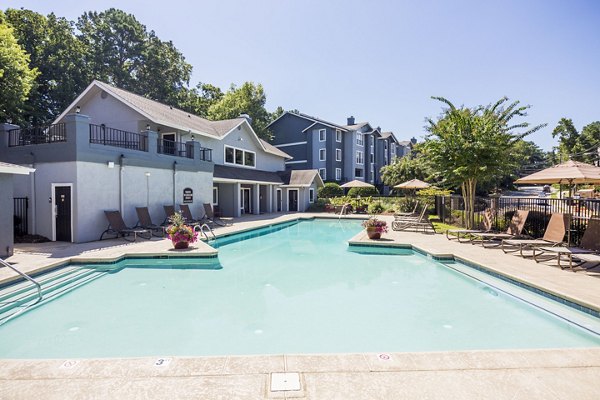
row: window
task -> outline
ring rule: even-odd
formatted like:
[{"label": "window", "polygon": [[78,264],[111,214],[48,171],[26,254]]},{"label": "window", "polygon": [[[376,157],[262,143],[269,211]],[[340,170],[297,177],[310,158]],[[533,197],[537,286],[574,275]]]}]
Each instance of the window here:
[{"label": "window", "polygon": [[371,141],[370,146],[370,153],[374,153],[374,145],[373,141]]},{"label": "window", "polygon": [[319,170],[319,174],[321,177],[321,179],[325,181],[326,179],[326,169],[324,168],[320,168]]},{"label": "window", "polygon": [[319,160],[321,161],[325,161],[326,159],[326,149],[319,149]]},{"label": "window", "polygon": [[214,205],[218,205],[218,187],[213,187],[213,197],[212,204]]},{"label": "window", "polygon": [[336,142],[340,142],[341,144],[342,140],[342,132],[340,130],[336,130]]},{"label": "window", "polygon": [[326,141],[326,131],[325,129],[321,129],[317,132],[319,132],[319,141],[322,142]]},{"label": "window", "polygon": [[230,147],[225,147],[225,162],[233,164],[234,162],[234,149]]},{"label": "window", "polygon": [[309,201],[310,203],[314,203],[314,188],[309,188]]},{"label": "window", "polygon": [[248,166],[255,167],[255,153],[249,152],[245,152],[244,159],[245,165]]},{"label": "window", "polygon": [[357,145],[362,146],[364,145],[364,138],[362,133],[357,133]]},{"label": "window", "polygon": [[336,149],[336,161],[342,161],[342,150],[340,149]]},{"label": "window", "polygon": [[243,150],[239,149],[235,149],[235,164],[242,165],[244,165],[244,154]]},{"label": "window", "polygon": [[355,177],[359,178],[363,177],[363,169],[359,168],[356,168],[355,171]]},{"label": "window", "polygon": [[374,163],[374,155],[372,152],[369,157],[370,161],[370,163]]},{"label": "window", "polygon": [[250,167],[254,168],[256,165],[256,155],[254,152],[227,146],[224,147],[225,157],[225,164],[232,164],[242,166]]},{"label": "window", "polygon": [[373,182],[374,182],[375,178],[375,173],[373,169],[370,172],[370,177],[371,175],[370,181]]},{"label": "window", "polygon": [[356,163],[359,164],[364,164],[364,159],[363,152],[361,151],[357,151],[356,154]]},{"label": "window", "polygon": [[342,176],[342,173],[341,168],[336,168],[335,171],[335,179],[338,181],[340,181]]}]

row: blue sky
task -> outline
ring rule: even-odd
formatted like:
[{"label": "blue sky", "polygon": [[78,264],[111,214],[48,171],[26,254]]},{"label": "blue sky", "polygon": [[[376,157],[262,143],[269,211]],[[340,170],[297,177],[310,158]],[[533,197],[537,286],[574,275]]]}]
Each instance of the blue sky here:
[{"label": "blue sky", "polygon": [[279,105],[340,123],[350,116],[394,132],[401,140],[424,135],[425,117],[436,117],[442,105],[429,96],[444,96],[457,105],[471,106],[492,103],[503,96],[532,105],[527,121],[533,124],[548,123],[548,127],[528,138],[546,150],[556,144],[550,133],[561,117],[572,118],[578,129],[600,117],[600,1],[569,0],[435,1],[362,1],[350,0],[312,1],[244,1],[240,0],[198,1],[171,0],[167,2],[98,0],[24,1],[4,0],[1,9],[24,7],[45,14],[50,12],[74,20],[85,11],[116,7],[133,14],[163,40],[171,40],[194,67],[192,86],[199,81],[215,84],[223,88],[248,81],[263,83],[267,94],[267,109],[272,110]]}]

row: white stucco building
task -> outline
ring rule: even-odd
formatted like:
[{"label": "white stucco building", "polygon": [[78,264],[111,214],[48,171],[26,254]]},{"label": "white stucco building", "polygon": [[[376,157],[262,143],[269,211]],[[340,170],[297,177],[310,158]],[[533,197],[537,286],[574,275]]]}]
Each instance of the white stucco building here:
[{"label": "white stucco building", "polygon": [[126,223],[131,226],[137,223],[135,207],[147,206],[155,223],[162,223],[166,217],[162,206],[188,203],[197,219],[203,215],[203,202],[218,205],[223,215],[237,217],[245,213],[255,214],[282,211],[304,211],[316,197],[316,191],[323,183],[316,170],[307,170],[295,177],[285,172],[285,161],[290,159],[289,155],[260,139],[252,129],[249,119],[243,117],[221,121],[211,121],[95,80],[49,127],[26,129],[7,124],[0,125],[0,160],[33,168],[35,172],[27,176],[19,176],[14,178],[14,196],[29,198],[29,232],[39,234],[54,240],[81,242],[97,240],[107,225],[103,210],[120,210]]}]

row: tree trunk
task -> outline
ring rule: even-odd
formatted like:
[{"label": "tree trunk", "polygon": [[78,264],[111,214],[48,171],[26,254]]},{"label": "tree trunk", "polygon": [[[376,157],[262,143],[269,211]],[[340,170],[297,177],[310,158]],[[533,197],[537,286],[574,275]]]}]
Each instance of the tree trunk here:
[{"label": "tree trunk", "polygon": [[473,229],[474,225],[474,209],[475,199],[476,179],[468,179],[462,184],[463,190],[463,194],[465,205],[465,225],[467,229]]}]

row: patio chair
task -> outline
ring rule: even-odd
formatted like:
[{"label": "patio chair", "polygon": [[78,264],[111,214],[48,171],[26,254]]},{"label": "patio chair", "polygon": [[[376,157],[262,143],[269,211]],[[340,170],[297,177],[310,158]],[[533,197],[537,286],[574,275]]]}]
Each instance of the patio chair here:
[{"label": "patio chair", "polygon": [[423,229],[423,232],[427,232],[430,228],[436,234],[435,229],[432,223],[429,219],[426,212],[428,207],[424,206],[420,214],[417,218],[408,218],[397,220],[392,221],[392,230],[397,231],[406,230],[412,228],[417,229],[415,230]]},{"label": "patio chair", "polygon": [[[567,268],[562,266],[561,260],[564,255],[567,259],[569,268],[574,272],[574,267],[578,267],[588,263],[592,263],[586,269],[594,268],[600,264],[600,218],[590,218],[579,247],[567,247],[563,246],[551,247],[533,247],[533,257],[536,262],[545,261],[556,259],[559,267],[562,269]],[[578,260],[574,264],[573,259]]]},{"label": "patio chair", "polygon": [[[104,212],[107,219],[109,223],[108,227],[101,235],[100,240],[103,239],[105,234],[115,235],[117,239],[120,235],[126,240],[135,242],[138,236],[149,240],[153,236],[150,230],[142,228],[133,228],[127,227],[119,211],[109,211],[105,210]],[[133,235],[133,241],[127,238]]]},{"label": "patio chair", "polygon": [[226,222],[221,219],[221,218],[216,216],[212,204],[208,203],[204,203],[203,205],[205,213],[204,219],[205,218],[208,222],[210,224],[215,224],[221,226],[226,226],[227,224]]},{"label": "patio chair", "polygon": [[488,233],[492,233],[493,221],[493,216],[494,212],[491,208],[486,208],[482,214],[482,222],[484,229],[452,229],[446,230],[446,236],[448,240],[456,240],[462,243],[466,242],[470,242],[470,240],[461,241],[461,234],[465,238],[471,234]]},{"label": "patio chair", "polygon": [[165,212],[166,216],[165,219],[161,225],[167,225],[169,222],[169,218],[175,214],[175,207],[171,205],[164,205],[163,208]]},{"label": "patio chair", "polygon": [[180,204],[179,207],[182,215],[186,221],[187,224],[192,225],[198,225],[202,223],[202,220],[198,220],[193,218],[192,214],[188,205],[186,204]]},{"label": "patio chair", "polygon": [[412,211],[408,212],[402,212],[394,213],[394,218],[397,219],[401,219],[402,217],[411,216],[418,216],[418,214],[417,210],[419,205],[419,201],[416,201],[414,207]]},{"label": "patio chair", "polygon": [[165,236],[165,225],[157,225],[153,223],[147,207],[136,207],[136,213],[138,217],[138,222],[134,228],[139,227],[150,230],[154,236],[161,237]]},{"label": "patio chair", "polygon": [[526,257],[522,250],[531,250],[536,247],[545,246],[557,246],[561,245],[566,234],[570,226],[571,217],[570,214],[553,213],[547,226],[543,237],[538,239],[514,239],[502,240],[502,249],[505,253],[516,252],[518,251],[522,257]]},{"label": "patio chair", "polygon": [[522,236],[522,231],[523,231],[525,222],[530,211],[522,210],[516,210],[506,231],[504,232],[492,232],[470,233],[471,243],[474,244],[478,241],[480,241],[483,247],[488,247],[499,246],[502,244],[499,241],[506,239],[513,239]]}]

